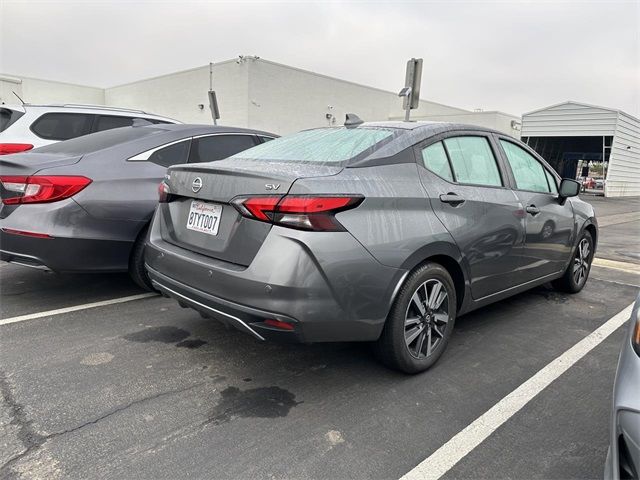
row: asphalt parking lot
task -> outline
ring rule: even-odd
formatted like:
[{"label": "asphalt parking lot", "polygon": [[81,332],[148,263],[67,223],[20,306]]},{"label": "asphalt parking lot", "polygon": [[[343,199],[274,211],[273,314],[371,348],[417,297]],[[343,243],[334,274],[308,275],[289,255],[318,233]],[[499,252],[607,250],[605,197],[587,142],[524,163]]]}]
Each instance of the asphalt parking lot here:
[{"label": "asphalt parking lot", "polygon": [[[529,378],[634,301],[640,282],[640,198],[624,200],[584,197],[595,205],[601,227],[598,254],[585,289],[577,295],[560,294],[544,286],[459,318],[450,346],[438,364],[424,375],[408,376],[387,370],[373,359],[366,344],[283,345],[259,342],[157,296],[75,310],[68,308],[142,294],[125,275],[60,276],[4,263],[0,264],[0,478],[400,478]],[[601,478],[607,446],[611,390],[623,329],[618,329],[543,390],[445,474],[445,478]],[[31,315],[66,308],[57,314]]]}]

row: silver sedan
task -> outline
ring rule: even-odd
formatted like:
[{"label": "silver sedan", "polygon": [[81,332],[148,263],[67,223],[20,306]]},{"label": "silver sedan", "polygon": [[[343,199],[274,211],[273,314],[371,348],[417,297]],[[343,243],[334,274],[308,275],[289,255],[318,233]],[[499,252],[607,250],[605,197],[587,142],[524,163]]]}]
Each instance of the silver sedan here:
[{"label": "silver sedan", "polygon": [[614,387],[613,404],[611,423],[610,445],[607,457],[604,475],[605,479],[638,479],[640,472],[640,294],[632,311],[628,334],[625,338],[619,360]]}]

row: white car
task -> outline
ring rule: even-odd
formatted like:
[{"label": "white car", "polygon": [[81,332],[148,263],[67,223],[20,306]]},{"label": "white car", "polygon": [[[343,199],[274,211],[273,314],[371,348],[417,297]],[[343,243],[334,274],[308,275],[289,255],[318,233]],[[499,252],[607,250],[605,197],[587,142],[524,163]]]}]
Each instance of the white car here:
[{"label": "white car", "polygon": [[39,105],[26,104],[19,106],[0,105],[0,155],[20,152],[57,142],[104,130],[133,125],[135,120],[139,119],[153,124],[164,123],[182,123],[176,120],[148,113],[138,110],[133,110],[102,106],[69,104],[61,105]]}]

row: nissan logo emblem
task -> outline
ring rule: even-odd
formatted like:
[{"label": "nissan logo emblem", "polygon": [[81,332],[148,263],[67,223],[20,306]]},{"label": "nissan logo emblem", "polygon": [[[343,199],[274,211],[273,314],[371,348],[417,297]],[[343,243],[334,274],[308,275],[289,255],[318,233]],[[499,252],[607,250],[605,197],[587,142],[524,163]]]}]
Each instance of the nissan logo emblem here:
[{"label": "nissan logo emblem", "polygon": [[195,193],[199,192],[201,189],[203,185],[202,179],[199,177],[197,177],[193,180],[192,185],[192,191]]}]

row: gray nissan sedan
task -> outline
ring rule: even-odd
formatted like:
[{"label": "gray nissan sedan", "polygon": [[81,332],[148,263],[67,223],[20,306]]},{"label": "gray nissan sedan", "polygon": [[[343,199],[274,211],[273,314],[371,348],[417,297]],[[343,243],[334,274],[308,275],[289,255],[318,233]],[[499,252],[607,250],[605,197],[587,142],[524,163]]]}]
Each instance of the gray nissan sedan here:
[{"label": "gray nissan sedan", "polygon": [[245,331],[257,338],[301,342],[372,341],[382,362],[410,374],[428,369],[443,354],[457,316],[549,281],[564,292],[580,292],[587,280],[597,241],[597,225],[592,207],[575,197],[581,186],[574,180],[561,180],[550,166],[526,145],[501,133],[472,126],[422,122],[365,123],[350,117],[344,127],[312,129],[268,142],[216,163],[175,166],[168,170],[146,249],[147,269],[155,287],[178,302]]},{"label": "gray nissan sedan", "polygon": [[113,129],[76,138],[19,154],[3,156],[0,161],[0,259],[25,266],[62,272],[90,272],[129,271],[134,281],[144,288],[152,288],[143,265],[143,251],[147,228],[157,203],[157,187],[171,164],[218,160],[276,137],[265,132],[226,127],[199,125],[147,125]]}]

